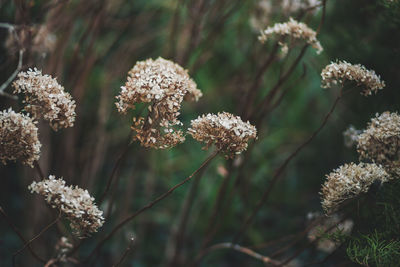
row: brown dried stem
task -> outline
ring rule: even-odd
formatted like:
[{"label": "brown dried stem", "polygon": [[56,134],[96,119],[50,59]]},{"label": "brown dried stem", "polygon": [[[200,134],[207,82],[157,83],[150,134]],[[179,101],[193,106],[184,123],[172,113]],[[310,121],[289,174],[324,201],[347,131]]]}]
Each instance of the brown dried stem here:
[{"label": "brown dried stem", "polygon": [[14,253],[12,259],[13,265],[15,265],[16,256],[19,254],[28,246],[35,240],[41,236],[43,234],[55,224],[58,222],[61,217],[61,211],[60,211],[56,219],[49,224],[45,227],[35,236],[27,242],[24,245],[24,246]]},{"label": "brown dried stem", "polygon": [[324,127],[328,121],[333,112],[337,105],[342,95],[340,90],[339,96],[337,97],[328,113],[326,115],[322,123],[314,133],[304,142],[291,154],[289,156],[275,172],[266,190],[259,201],[256,205],[251,214],[245,221],[239,232],[235,237],[233,242],[236,243],[242,236],[253,221],[258,212],[268,199],[269,196],[274,186],[281,176],[283,172],[292,159],[305,147],[313,140]]},{"label": "brown dried stem", "polygon": [[222,243],[214,245],[209,248],[205,251],[201,257],[203,257],[207,254],[216,250],[223,249],[232,249],[239,252],[243,253],[251,257],[261,261],[265,264],[269,264],[273,266],[281,266],[281,262],[278,261],[266,256],[260,254],[251,249],[233,243],[225,242],[227,243]]},{"label": "brown dried stem", "polygon": [[106,242],[126,224],[143,212],[153,207],[153,206],[167,197],[171,194],[178,188],[183,185],[190,180],[199,172],[205,167],[207,166],[209,162],[217,156],[219,151],[217,150],[206,159],[197,170],[195,170],[192,174],[182,181],[154,200],[150,202],[140,209],[131,215],[126,218],[114,227],[114,228],[106,237],[102,239],[89,255],[83,262],[88,262],[100,249],[104,244]]},{"label": "brown dried stem", "polygon": [[127,247],[124,252],[121,256],[117,263],[116,263],[111,266],[115,267],[120,266],[128,254],[129,252],[132,248],[134,244],[134,240],[136,240],[132,237],[131,239],[130,237],[130,241]]},{"label": "brown dried stem", "polygon": [[178,259],[182,257],[180,249],[182,248],[183,243],[185,239],[185,234],[190,212],[195,199],[196,194],[198,190],[199,183],[206,169],[204,167],[202,170],[193,181],[189,190],[187,193],[179,215],[176,225],[172,227],[171,231],[166,247],[166,266],[176,266]]},{"label": "brown dried stem", "polygon": [[[0,207],[0,212],[3,216],[5,220],[7,223],[17,235],[21,240],[24,244],[28,243],[21,233],[17,227],[11,220],[5,212],[1,206]],[[28,249],[34,258],[38,261],[42,263],[46,263],[46,260],[41,257],[37,254],[34,251],[30,245],[29,243],[28,245]]]},{"label": "brown dried stem", "polygon": [[118,158],[112,170],[111,174],[109,178],[105,189],[98,202],[99,207],[100,206],[109,192],[111,188],[113,182],[115,178],[117,171],[119,168],[128,151],[129,151],[130,146],[132,143],[132,139],[130,135],[129,138],[129,142],[127,146],[126,145],[123,151]]},{"label": "brown dried stem", "polygon": [[[17,96],[6,93],[5,90],[18,74],[22,67],[23,59],[23,55],[24,51],[20,48],[19,53],[18,64],[16,69],[11,75],[0,87],[0,95],[3,96],[8,97],[14,100],[17,100],[18,98]],[[7,23],[0,23],[0,28],[5,28],[12,32],[17,40],[19,41],[18,35],[16,34],[15,30],[15,26]]]}]

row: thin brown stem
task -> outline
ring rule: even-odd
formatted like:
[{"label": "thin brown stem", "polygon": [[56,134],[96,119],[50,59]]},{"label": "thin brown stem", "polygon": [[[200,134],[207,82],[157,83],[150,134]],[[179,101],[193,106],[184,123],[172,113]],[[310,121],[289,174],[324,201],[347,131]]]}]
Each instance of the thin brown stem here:
[{"label": "thin brown stem", "polygon": [[336,227],[346,219],[345,215],[342,219],[327,229],[316,238],[310,242],[306,244],[300,248],[291,256],[282,263],[284,266],[284,264],[288,264],[290,262],[303,252],[305,250],[320,240],[323,236],[323,234],[327,233],[334,229]]},{"label": "thin brown stem", "polygon": [[[257,121],[260,122],[264,117],[266,113],[267,112],[265,112],[271,102],[274,98],[279,89],[287,80],[296,68],[299,63],[304,56],[306,51],[309,46],[307,43],[306,45],[304,45],[299,54],[289,68],[282,76],[275,85],[270,91],[267,95],[257,106],[254,110],[254,112],[258,112],[258,117]],[[250,114],[253,116],[256,114]]]},{"label": "thin brown stem", "polygon": [[120,266],[128,254],[129,252],[132,248],[134,243],[134,239],[133,236],[130,240],[130,241],[127,247],[124,252],[121,256],[117,263],[116,263],[111,266],[115,267]]},{"label": "thin brown stem", "polygon": [[[19,51],[19,55],[17,67],[16,69],[10,76],[0,87],[0,96],[4,96],[17,101],[18,97],[14,95],[6,93],[5,90],[9,85],[15,78],[21,69],[22,67],[24,50],[20,49]],[[14,37],[19,41],[20,41],[18,36],[15,30],[15,26],[11,24],[5,23],[0,23],[0,28],[5,28],[7,29],[14,34]]]},{"label": "thin brown stem", "polygon": [[19,254],[28,246],[35,240],[41,236],[43,234],[55,224],[58,222],[61,217],[61,213],[60,211],[56,219],[49,224],[45,227],[35,236],[27,242],[24,245],[24,246],[14,253],[13,255],[12,262],[13,260],[13,265],[15,265],[16,256]]},{"label": "thin brown stem", "polygon": [[[22,234],[17,227],[11,220],[5,212],[1,206],[0,207],[0,212],[4,218],[7,223],[17,235],[25,245],[27,242],[25,238],[24,238]],[[34,258],[38,261],[42,263],[46,263],[46,260],[42,258],[37,254],[33,251],[32,247],[28,244],[28,249],[31,253]]]},{"label": "thin brown stem", "polygon": [[326,115],[322,123],[312,135],[304,142],[291,154],[289,156],[275,172],[266,190],[259,201],[256,205],[252,212],[250,216],[248,216],[240,230],[233,240],[234,243],[237,243],[246,231],[250,225],[261,208],[265,203],[267,201],[270,194],[275,185],[290,162],[298,153],[312,141],[324,127],[328,121],[333,112],[337,105],[341,97],[341,92],[338,97],[337,97],[328,113]]},{"label": "thin brown stem", "polygon": [[257,90],[261,85],[262,84],[264,75],[274,60],[279,47],[279,43],[277,41],[274,45],[270,54],[266,60],[260,68],[256,75],[253,83],[250,87],[247,94],[246,99],[244,106],[244,114],[247,118],[248,109],[251,107],[257,92]]},{"label": "thin brown stem", "polygon": [[[35,169],[39,175],[40,179],[43,180],[45,179],[45,177],[43,172],[38,162],[36,161],[34,161],[34,165]],[[36,179],[34,180],[38,181],[40,180]]]},{"label": "thin brown stem", "polygon": [[131,215],[126,218],[114,227],[114,228],[106,237],[102,239],[94,249],[84,261],[84,262],[88,262],[100,249],[104,244],[106,242],[125,225],[140,214],[149,209],[153,207],[153,206],[167,197],[171,194],[178,188],[183,185],[190,180],[199,172],[205,167],[207,166],[209,162],[217,156],[219,151],[217,150],[205,160],[197,170],[196,170],[189,176],[181,182],[171,188],[166,192],[154,200],[150,202],[140,209]]},{"label": "thin brown stem", "polygon": [[166,247],[166,262],[165,266],[176,266],[177,264],[178,258],[182,258],[181,249],[185,239],[185,235],[187,226],[189,219],[189,215],[194,202],[200,181],[206,169],[207,168],[203,168],[201,172],[198,174],[191,184],[189,191],[188,191],[181,209],[176,225],[172,227],[171,231]]},{"label": "thin brown stem", "polygon": [[228,189],[228,186],[231,180],[233,175],[232,176],[233,160],[229,161],[228,172],[230,175],[225,178],[222,183],[220,187],[218,192],[216,201],[215,201],[212,214],[209,221],[205,232],[204,237],[200,251],[204,250],[208,245],[211,241],[217,229],[217,224],[216,226],[218,216],[220,216],[220,212],[221,208],[222,207],[225,200]]},{"label": "thin brown stem", "polygon": [[232,243],[226,242],[228,243],[222,243],[214,245],[209,248],[205,251],[204,252],[202,256],[203,257],[207,254],[216,250],[223,249],[232,249],[236,251],[240,252],[260,261],[261,261],[265,264],[269,264],[273,266],[280,266],[281,262],[278,261],[266,256],[260,254],[249,248],[245,247]]},{"label": "thin brown stem", "polygon": [[129,142],[127,146],[126,145],[123,151],[118,158],[113,168],[110,176],[107,182],[106,188],[105,189],[99,200],[98,205],[101,205],[110,190],[114,180],[117,172],[123,160],[127,154],[127,153],[129,150],[131,144],[132,144],[131,138],[129,135]]}]

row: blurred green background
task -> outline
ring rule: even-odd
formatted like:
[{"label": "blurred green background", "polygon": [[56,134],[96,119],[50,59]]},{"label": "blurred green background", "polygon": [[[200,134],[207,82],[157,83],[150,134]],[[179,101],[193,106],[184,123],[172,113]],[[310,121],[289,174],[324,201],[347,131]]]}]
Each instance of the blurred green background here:
[{"label": "blurred green background", "polygon": [[[259,22],[264,27],[299,17],[313,29],[317,29],[322,15],[321,7],[304,14],[298,10],[291,13],[280,7],[282,1],[265,1],[275,8],[268,13],[263,12],[259,1],[190,0],[86,1],[16,1],[0,1],[0,21],[17,25],[22,41],[15,44],[6,29],[0,29],[0,53],[1,81],[5,81],[16,68],[19,48],[25,50],[23,68],[36,67],[56,77],[77,102],[77,118],[75,127],[55,133],[44,123],[40,123],[40,138],[43,145],[40,163],[46,174],[53,174],[89,190],[92,195],[99,197],[117,159],[126,145],[133,113],[123,116],[117,113],[114,103],[120,87],[125,83],[127,73],[136,61],[160,56],[177,62],[187,69],[204,94],[198,103],[184,103],[181,118],[186,128],[199,114],[226,111],[240,115],[244,97],[262,63],[272,50],[272,41],[262,45],[257,39],[259,32],[254,22]],[[319,125],[335,99],[338,90],[320,88],[320,71],[332,61],[339,60],[362,64],[378,73],[386,83],[386,88],[376,95],[364,98],[356,88],[344,96],[325,128],[290,164],[241,242],[264,255],[269,255],[285,245],[284,241],[271,245],[262,244],[305,230],[308,212],[321,211],[319,191],[325,175],[341,164],[358,160],[355,148],[345,148],[342,132],[351,124],[362,130],[376,112],[399,111],[400,65],[400,17],[398,1],[331,0],[327,2],[325,21],[318,37],[325,51],[320,55],[309,49],[283,88],[289,89],[280,105],[263,119],[259,126],[259,138],[249,151],[232,162],[219,157],[208,167],[197,186],[195,180],[179,189],[168,198],[127,225],[104,246],[96,258],[95,266],[110,266],[118,260],[127,246],[131,236],[135,237],[134,245],[124,261],[124,266],[187,266],[199,252],[221,186],[227,178],[224,174],[231,164],[236,167],[244,159],[245,165],[230,172],[228,184],[228,197],[217,219],[218,229],[209,245],[232,240],[268,185],[273,172]],[[83,243],[76,257],[84,258],[103,234],[110,231],[113,225],[191,174],[212,151],[201,151],[201,145],[188,136],[185,143],[168,150],[155,150],[143,148],[136,144],[131,147],[118,172],[118,183],[109,199],[100,207],[104,210],[113,198],[111,213],[101,231]],[[27,237],[33,236],[52,220],[43,200],[29,193],[27,188],[36,174],[33,169],[12,163],[0,167],[1,187],[0,204]],[[262,266],[263,262],[231,250],[218,250],[203,257],[202,266]],[[257,105],[279,78],[280,73],[300,52],[300,45],[294,48],[287,58],[278,56],[263,77],[253,106]],[[0,266],[10,266],[12,254],[23,245],[4,220],[0,220]],[[186,221],[186,230],[175,258],[170,250],[171,234],[178,223],[183,205],[190,189],[195,191],[194,200]],[[54,228],[32,244],[46,258],[54,257],[54,248],[59,236]],[[298,266],[323,258],[327,253],[311,248],[299,255],[293,265]],[[11,107],[18,111],[22,102],[2,97],[0,103],[2,110]],[[344,253],[337,253],[326,265],[350,264]],[[27,250],[17,258],[21,266],[36,266]],[[297,245],[276,257],[285,259],[296,251]],[[40,26],[46,27],[42,37],[36,37]]]}]

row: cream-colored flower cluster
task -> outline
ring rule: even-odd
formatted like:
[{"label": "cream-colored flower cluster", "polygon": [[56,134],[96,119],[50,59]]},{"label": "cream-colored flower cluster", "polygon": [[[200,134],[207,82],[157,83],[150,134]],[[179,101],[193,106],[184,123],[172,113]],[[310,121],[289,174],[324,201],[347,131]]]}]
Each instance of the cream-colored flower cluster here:
[{"label": "cream-colored flower cluster", "polygon": [[376,181],[385,182],[389,180],[389,176],[385,169],[380,166],[373,163],[358,163],[360,164],[351,163],[349,164],[345,164],[327,175],[327,179],[322,188],[321,195],[322,193],[322,206],[327,213],[329,213],[336,210],[343,201],[358,196],[359,194],[367,192],[370,186]]},{"label": "cream-colored flower cluster", "polygon": [[33,115],[33,117],[37,119],[42,117],[49,122],[50,126],[56,131],[62,128],[72,127],[74,123],[76,114],[75,113],[75,102],[69,93],[65,92],[63,87],[57,82],[57,80],[49,75],[43,75],[42,72],[35,68],[24,72],[20,72],[18,75],[18,79],[13,83],[14,89],[15,87],[14,93],[24,93],[25,97],[24,102],[26,103],[25,110]]},{"label": "cream-colored flower cluster", "polygon": [[[304,40],[315,49],[317,50],[317,54],[320,54],[323,50],[322,46],[316,37],[316,32],[310,28],[305,24],[297,21],[292,18],[288,22],[284,23],[277,23],[273,26],[268,28],[261,32],[261,36],[260,34],[259,39],[263,44],[265,42],[274,35],[278,35],[284,37],[288,36],[294,39]],[[285,48],[287,48],[287,44],[279,43]]]},{"label": "cream-colored flower cluster", "polygon": [[372,118],[366,129],[359,135],[357,149],[361,159],[371,160],[376,163],[381,164],[388,168],[397,168],[399,164],[400,132],[400,117],[398,113],[383,112],[385,113],[376,115],[376,118]]},{"label": "cream-colored flower cluster", "polygon": [[383,89],[385,86],[385,82],[381,80],[379,76],[374,72],[376,71],[366,69],[365,67],[359,64],[353,65],[345,61],[338,61],[337,63],[333,62],[325,67],[321,72],[322,80],[322,88],[329,88],[338,84],[343,85],[345,81],[354,81],[358,86],[362,86],[365,88],[361,92],[362,95],[367,96],[377,92],[379,89]]},{"label": "cream-colored flower cluster", "polygon": [[321,192],[322,196],[322,205],[327,212],[334,210],[338,207],[340,203],[349,198],[355,197],[361,193],[367,192],[369,187],[374,181],[378,181],[382,183],[395,178],[400,177],[400,162],[399,158],[400,140],[400,117],[398,113],[385,112],[373,118],[364,131],[355,130],[352,126],[345,133],[345,138],[350,145],[357,142],[357,150],[361,160],[369,161],[374,163],[361,163],[357,165],[354,163],[346,164],[329,174]]},{"label": "cream-colored flower cluster", "polygon": [[184,141],[184,135],[182,131],[174,129],[182,124],[178,117],[180,113],[181,104],[184,99],[197,101],[202,95],[201,91],[197,87],[195,83],[189,76],[186,70],[171,61],[161,58],[154,60],[150,59],[137,62],[133,68],[128,72],[128,79],[125,85],[121,87],[121,91],[117,97],[116,105],[120,113],[125,113],[130,109],[134,109],[137,104],[142,103],[148,103],[148,113],[147,117],[140,116],[134,119],[134,123],[132,129],[135,133],[134,138],[139,141],[144,147],[163,148],[167,148],[172,147]]},{"label": "cream-colored flower cluster", "polygon": [[27,115],[14,112],[11,108],[8,110],[0,111],[0,159],[4,165],[8,161],[13,161],[20,160],[22,163],[33,167],[33,163],[39,159],[41,144],[38,138],[38,129],[35,121]]},{"label": "cream-colored flower cluster", "polygon": [[84,190],[76,186],[66,186],[64,179],[56,179],[54,175],[50,175],[49,178],[39,182],[34,182],[28,187],[32,193],[37,193],[45,197],[46,202],[54,208],[59,209],[62,213],[70,222],[71,227],[76,235],[80,237],[85,237],[92,233],[96,232],[104,223],[103,212],[94,204],[94,198],[90,196],[87,190]]},{"label": "cream-colored flower cluster", "polygon": [[232,157],[236,154],[240,153],[246,149],[248,145],[248,140],[257,138],[257,129],[248,122],[243,122],[240,117],[231,114],[226,112],[216,114],[209,114],[203,115],[194,120],[191,121],[191,128],[188,129],[188,133],[195,139],[200,142],[204,142],[206,144],[205,148],[208,149],[213,144],[215,144],[216,148],[227,155],[228,157]]}]

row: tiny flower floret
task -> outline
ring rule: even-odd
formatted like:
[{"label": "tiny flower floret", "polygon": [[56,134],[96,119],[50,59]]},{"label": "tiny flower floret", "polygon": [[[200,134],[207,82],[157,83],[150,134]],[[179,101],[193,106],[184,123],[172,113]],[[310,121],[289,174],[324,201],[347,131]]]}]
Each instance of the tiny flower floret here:
[{"label": "tiny flower floret", "polygon": [[257,132],[255,127],[248,122],[243,122],[240,117],[231,114],[226,112],[216,114],[209,114],[203,115],[194,120],[191,121],[191,128],[188,129],[188,133],[195,139],[206,144],[206,149],[213,144],[221,151],[231,157],[242,152],[247,148],[249,140],[256,138]]},{"label": "tiny flower floret", "polygon": [[62,178],[56,179],[54,175],[50,175],[49,178],[39,182],[34,182],[28,187],[32,193],[37,193],[45,197],[46,202],[54,208],[59,209],[61,212],[70,222],[71,227],[76,235],[80,237],[85,237],[97,231],[104,223],[103,212],[94,204],[94,198],[90,196],[87,190],[84,190],[76,186],[66,186],[65,182]]},{"label": "tiny flower floret", "polygon": [[69,93],[65,92],[64,88],[57,81],[57,80],[49,75],[43,75],[41,71],[35,68],[24,72],[20,72],[18,75],[18,79],[13,83],[14,89],[15,87],[14,93],[24,93],[25,95],[24,103],[26,104],[24,108],[27,112],[31,113],[35,119],[43,118],[45,120],[49,121],[50,126],[56,131],[62,128],[72,127],[74,123],[76,114],[75,111],[76,104]]},{"label": "tiny flower floret", "polygon": [[14,161],[19,160],[24,164],[33,167],[33,163],[40,158],[40,152],[41,144],[38,138],[38,129],[34,120],[27,115],[14,112],[11,108],[8,110],[0,111],[0,159],[4,165],[9,161]]}]

